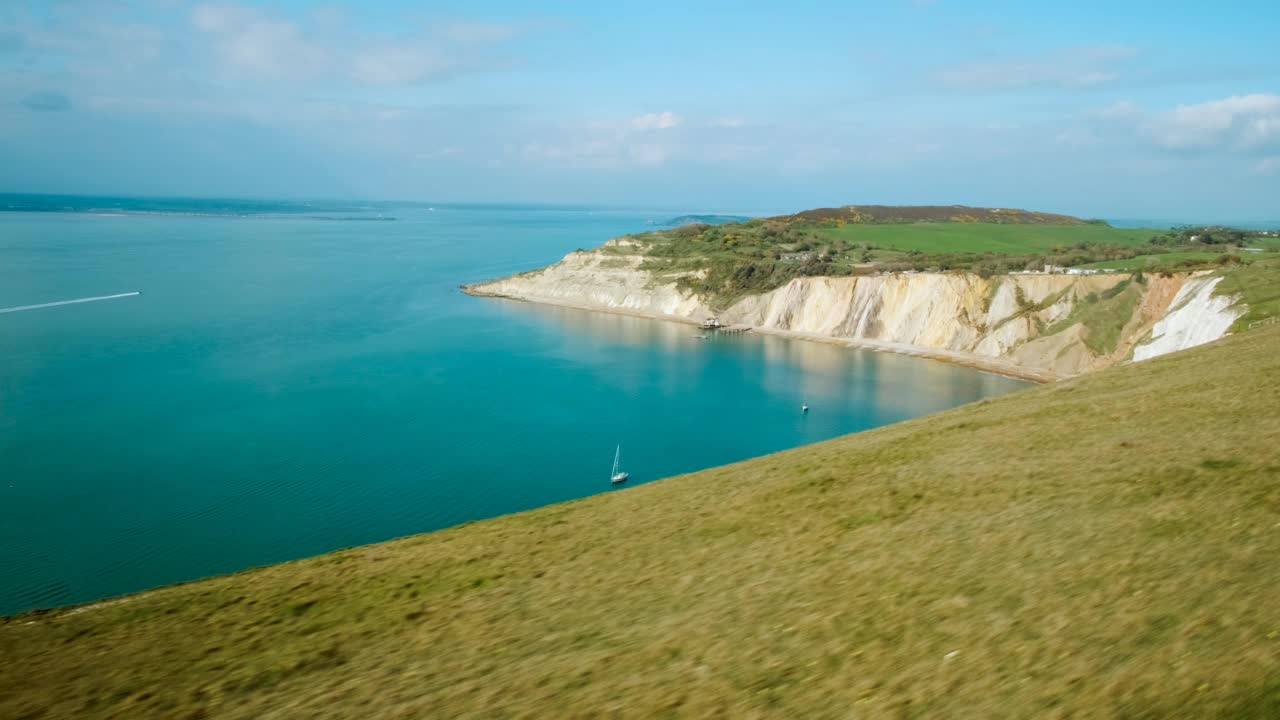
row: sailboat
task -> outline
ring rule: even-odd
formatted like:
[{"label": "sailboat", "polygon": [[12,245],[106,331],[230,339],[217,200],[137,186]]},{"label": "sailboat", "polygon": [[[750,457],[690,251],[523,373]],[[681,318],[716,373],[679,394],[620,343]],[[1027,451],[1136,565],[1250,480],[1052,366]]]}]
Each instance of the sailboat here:
[{"label": "sailboat", "polygon": [[611,483],[616,485],[626,482],[629,478],[629,473],[619,470],[620,452],[620,444],[615,451],[615,458],[611,475]]}]

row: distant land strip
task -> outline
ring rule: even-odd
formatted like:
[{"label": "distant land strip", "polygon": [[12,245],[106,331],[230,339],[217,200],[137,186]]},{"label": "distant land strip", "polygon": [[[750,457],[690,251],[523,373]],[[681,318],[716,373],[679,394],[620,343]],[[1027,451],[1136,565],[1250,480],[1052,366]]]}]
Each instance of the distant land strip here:
[{"label": "distant land strip", "polygon": [[142,294],[138,291],[103,296],[90,297],[45,303],[12,307],[6,308],[0,308],[0,314],[17,312],[52,307],[74,304],[108,300],[136,296]]}]

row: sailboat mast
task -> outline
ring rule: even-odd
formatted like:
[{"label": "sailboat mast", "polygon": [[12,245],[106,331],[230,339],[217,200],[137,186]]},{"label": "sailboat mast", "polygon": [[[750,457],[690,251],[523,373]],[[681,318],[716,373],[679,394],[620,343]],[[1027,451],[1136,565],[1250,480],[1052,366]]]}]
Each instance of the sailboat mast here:
[{"label": "sailboat mast", "polygon": [[611,475],[611,478],[617,475],[619,463],[620,457],[620,445],[618,445],[615,452],[615,458]]}]

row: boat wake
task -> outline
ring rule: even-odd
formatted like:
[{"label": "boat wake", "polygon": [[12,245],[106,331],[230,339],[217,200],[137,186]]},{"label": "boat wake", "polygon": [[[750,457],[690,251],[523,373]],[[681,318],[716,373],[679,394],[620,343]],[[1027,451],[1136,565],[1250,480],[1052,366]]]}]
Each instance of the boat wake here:
[{"label": "boat wake", "polygon": [[46,303],[12,307],[6,308],[0,308],[0,314],[24,311],[45,308],[67,305],[99,301],[136,296],[141,294],[139,291],[130,292],[104,296],[91,297],[68,300]]}]

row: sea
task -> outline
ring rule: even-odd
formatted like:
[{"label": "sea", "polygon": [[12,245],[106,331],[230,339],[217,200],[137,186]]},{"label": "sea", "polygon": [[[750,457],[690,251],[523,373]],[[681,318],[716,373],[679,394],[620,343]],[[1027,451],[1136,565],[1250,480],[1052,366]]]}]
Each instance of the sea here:
[{"label": "sea", "polygon": [[[618,235],[648,230],[695,210],[521,205],[106,198],[0,195],[0,614],[91,601],[143,589],[418,533],[627,487],[880,426],[1024,388],[1027,383],[940,362],[753,334],[711,336],[682,324],[463,295],[459,285],[538,267]],[[630,482],[613,489],[610,473],[617,448]]]}]

